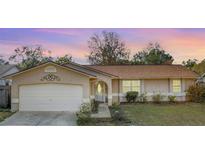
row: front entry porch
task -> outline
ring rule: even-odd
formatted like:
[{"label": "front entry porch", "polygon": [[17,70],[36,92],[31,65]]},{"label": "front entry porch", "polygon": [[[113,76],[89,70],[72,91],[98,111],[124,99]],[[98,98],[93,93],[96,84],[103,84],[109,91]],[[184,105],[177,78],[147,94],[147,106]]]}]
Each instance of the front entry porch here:
[{"label": "front entry porch", "polygon": [[109,105],[110,107],[112,104],[112,83],[111,79],[104,80],[100,79],[96,79],[91,81],[90,80],[91,90],[91,99],[96,101],[100,103],[100,104],[104,103]]},{"label": "front entry porch", "polygon": [[108,88],[107,84],[103,81],[98,81],[95,86],[95,101],[96,101],[100,103],[108,103]]}]

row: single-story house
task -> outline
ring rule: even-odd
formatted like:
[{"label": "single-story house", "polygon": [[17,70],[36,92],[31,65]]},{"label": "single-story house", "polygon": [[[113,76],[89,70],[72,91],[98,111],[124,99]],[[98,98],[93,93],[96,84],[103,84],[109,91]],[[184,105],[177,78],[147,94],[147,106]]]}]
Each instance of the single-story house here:
[{"label": "single-story house", "polygon": [[11,74],[18,72],[19,70],[15,65],[11,65],[7,64],[9,65],[0,65],[0,86],[5,86],[8,82],[4,79],[3,78],[3,77],[8,75]]},{"label": "single-story house", "polygon": [[153,94],[161,93],[163,95],[176,95],[178,101],[186,101],[185,91],[190,85],[194,84],[198,76],[196,73],[191,71],[180,65],[111,65],[107,66],[87,65],[83,65],[72,63],[65,65],[59,65],[53,62],[48,62],[10,75],[5,78],[12,80],[11,95],[12,102],[11,107],[13,111],[19,110],[22,111],[74,111],[78,110],[81,103],[88,103],[93,99],[110,104],[111,105],[115,102],[125,102],[125,95],[127,91],[137,91],[141,94],[146,93],[150,100]]}]

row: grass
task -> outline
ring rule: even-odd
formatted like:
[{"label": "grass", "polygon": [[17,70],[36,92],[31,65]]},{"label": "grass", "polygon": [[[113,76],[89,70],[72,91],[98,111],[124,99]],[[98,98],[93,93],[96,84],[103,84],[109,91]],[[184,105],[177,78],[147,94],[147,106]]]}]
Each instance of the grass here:
[{"label": "grass", "polygon": [[191,126],[195,126],[205,125],[205,104],[191,103],[187,103],[183,104],[162,104],[158,105],[154,104],[144,104],[126,105],[122,105],[121,107],[124,112],[125,116],[131,121],[131,125],[153,126],[186,126],[184,125]]},{"label": "grass", "polygon": [[101,121],[93,120],[88,123],[84,125],[80,125],[83,126],[115,126],[115,123],[112,121]]},{"label": "grass", "polygon": [[118,121],[113,120],[111,121],[106,122],[98,121],[93,121],[87,125],[98,126],[120,126],[124,125],[143,126],[202,126],[200,125],[205,126],[205,104],[193,103],[184,103],[182,104],[139,104],[121,105],[120,108],[122,112],[123,110],[123,116],[124,116],[126,120]]},{"label": "grass", "polygon": [[5,119],[11,116],[13,113],[8,110],[2,109],[0,109],[0,122],[1,122]]}]

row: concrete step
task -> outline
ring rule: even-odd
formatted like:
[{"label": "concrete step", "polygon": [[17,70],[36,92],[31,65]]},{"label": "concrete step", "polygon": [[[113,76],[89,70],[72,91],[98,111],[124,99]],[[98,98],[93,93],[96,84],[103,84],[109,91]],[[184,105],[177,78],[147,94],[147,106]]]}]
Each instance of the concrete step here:
[{"label": "concrete step", "polygon": [[101,103],[103,104],[99,104],[98,113],[95,113],[91,114],[91,117],[95,119],[101,119],[110,120],[111,118],[110,110],[109,109],[107,104],[105,103]]}]

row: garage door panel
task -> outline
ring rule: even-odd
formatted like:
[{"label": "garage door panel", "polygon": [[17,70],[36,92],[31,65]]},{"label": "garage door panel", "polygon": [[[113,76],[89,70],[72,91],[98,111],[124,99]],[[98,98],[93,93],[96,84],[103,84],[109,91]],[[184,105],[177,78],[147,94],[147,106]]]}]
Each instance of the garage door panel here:
[{"label": "garage door panel", "polygon": [[73,105],[73,104],[69,106],[66,105],[66,106],[62,104],[61,105],[57,105],[49,104],[49,109],[47,104],[38,104],[38,106],[34,104],[26,104],[28,105],[24,105],[23,108],[19,109],[22,111],[72,111],[74,112],[78,110],[79,109],[79,105],[75,104],[77,105]]},{"label": "garage door panel", "polygon": [[82,87],[78,85],[70,85],[50,84],[42,84],[40,85],[29,85],[20,87],[20,110],[23,111],[76,111],[80,108],[79,107],[82,102],[82,95],[83,97],[82,91]]}]

